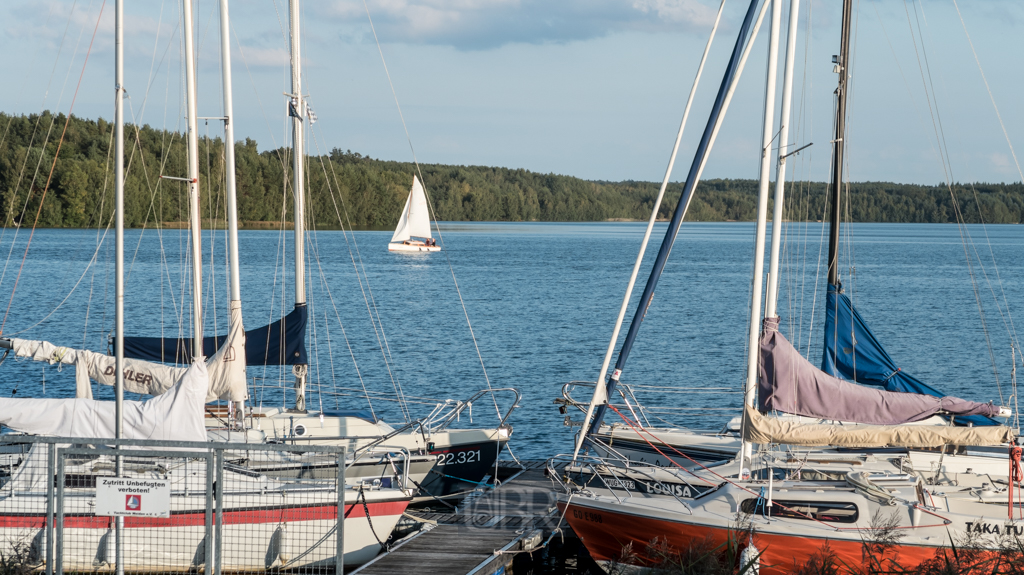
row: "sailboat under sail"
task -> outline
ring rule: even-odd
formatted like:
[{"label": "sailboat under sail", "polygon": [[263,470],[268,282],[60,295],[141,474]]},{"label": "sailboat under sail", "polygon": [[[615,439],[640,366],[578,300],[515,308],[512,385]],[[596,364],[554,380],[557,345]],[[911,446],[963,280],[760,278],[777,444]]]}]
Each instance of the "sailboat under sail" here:
[{"label": "sailboat under sail", "polygon": [[406,252],[433,252],[440,251],[440,246],[436,245],[431,233],[429,210],[424,189],[417,176],[414,176],[412,187],[394,234],[388,246],[389,251]]}]

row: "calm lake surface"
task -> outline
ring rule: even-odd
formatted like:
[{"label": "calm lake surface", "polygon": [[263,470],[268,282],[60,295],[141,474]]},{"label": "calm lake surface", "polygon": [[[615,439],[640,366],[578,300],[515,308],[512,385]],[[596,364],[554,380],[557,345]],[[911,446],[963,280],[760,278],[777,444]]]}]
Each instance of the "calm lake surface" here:
[{"label": "calm lake surface", "polygon": [[[519,457],[543,457],[571,450],[572,433],[553,403],[565,381],[596,379],[645,226],[640,223],[449,223],[441,225],[446,252],[426,255],[390,254],[385,248],[392,232],[317,232],[309,237],[307,272],[311,316],[308,344],[312,376],[309,408],[367,407],[366,400],[346,394],[364,387],[376,395],[372,407],[389,422],[400,419],[395,387],[416,400],[409,405],[414,417],[426,415],[439,400],[462,399],[487,386],[448,263],[454,271],[491,386],[520,388],[523,406],[513,414],[513,450]],[[842,274],[847,292],[901,368],[945,392],[976,400],[1006,402],[1011,394],[1011,336],[1024,291],[1024,226],[854,224],[843,228]],[[745,360],[754,231],[753,223],[685,223],[622,378],[626,383],[663,388],[642,390],[641,400],[674,422],[700,428],[718,428],[739,412]],[[29,231],[7,230],[0,236],[0,248],[8,254],[0,284],[8,309],[3,329],[4,336],[49,340],[60,345],[105,350],[113,322],[113,231],[97,249],[97,231],[37,230],[14,290]],[[190,335],[189,284],[186,274],[187,236],[181,230],[127,231],[126,332],[133,335]],[[784,333],[817,364],[819,360],[827,241],[820,223],[787,225],[779,306]],[[244,231],[240,236],[243,308],[247,330],[271,322],[292,309],[294,296],[292,232]],[[0,396],[69,398],[74,392],[74,371],[9,357],[0,368]],[[226,331],[228,298],[224,231],[204,232],[207,334]],[[290,392],[282,395],[280,381],[291,385],[290,369],[249,367],[254,403],[277,406],[292,401]],[[493,425],[496,408],[486,399],[474,404],[473,421]],[[640,293],[665,227],[658,224],[636,292]],[[388,350],[371,320],[371,312],[379,316]],[[112,398],[111,388],[94,387],[97,398]]]}]

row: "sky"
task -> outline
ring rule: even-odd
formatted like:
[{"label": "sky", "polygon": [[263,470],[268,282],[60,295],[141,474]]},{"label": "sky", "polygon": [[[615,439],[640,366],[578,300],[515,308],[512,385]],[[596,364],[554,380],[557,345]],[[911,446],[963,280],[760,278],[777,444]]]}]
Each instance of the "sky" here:
[{"label": "sky", "polygon": [[[662,180],[693,80],[720,3],[715,0],[365,0],[308,0],[302,4],[303,87],[318,118],[308,149],[311,154],[339,148],[386,160],[510,167],[598,180]],[[947,181],[1009,182],[1022,180],[1014,147],[1024,156],[1021,61],[1024,50],[1024,4],[1010,0],[856,0],[848,147],[850,180],[935,184]],[[5,81],[0,89],[0,111],[26,115],[49,109],[91,118],[113,118],[113,0],[4,0],[0,5]],[[231,4],[233,93],[236,139],[253,138],[265,150],[288,142],[284,92],[290,91],[287,0],[234,0]],[[183,129],[181,0],[126,1],[126,87],[130,97],[125,117],[158,128]],[[801,1],[790,139],[794,145],[814,144],[790,162],[790,178],[828,180],[835,75],[830,58],[839,51],[840,1]],[[764,22],[704,174],[704,178],[757,178],[764,108],[768,21]],[[672,180],[684,179],[719,84],[747,2],[728,0],[695,98]],[[220,69],[219,0],[195,0],[199,117],[223,116]],[[218,121],[200,123],[200,132],[214,136],[224,133]],[[783,23],[791,5],[783,3]]]}]

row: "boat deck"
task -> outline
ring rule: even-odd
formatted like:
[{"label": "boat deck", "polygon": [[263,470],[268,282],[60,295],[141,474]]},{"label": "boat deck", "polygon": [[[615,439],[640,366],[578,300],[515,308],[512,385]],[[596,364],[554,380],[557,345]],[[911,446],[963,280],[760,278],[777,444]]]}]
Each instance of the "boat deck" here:
[{"label": "boat deck", "polygon": [[[524,461],[522,467],[504,467],[498,475],[508,477],[499,487],[470,497],[463,501],[455,511],[446,513],[409,511],[410,518],[427,521],[425,528],[396,542],[390,550],[353,572],[362,575],[406,573],[429,573],[441,575],[486,575],[505,572],[519,556],[528,561],[531,551],[541,546],[559,525],[560,519],[555,503],[556,489],[544,473],[545,461]],[[576,541],[567,524],[562,522],[562,534],[567,540]],[[561,537],[554,537],[563,545]]]}]

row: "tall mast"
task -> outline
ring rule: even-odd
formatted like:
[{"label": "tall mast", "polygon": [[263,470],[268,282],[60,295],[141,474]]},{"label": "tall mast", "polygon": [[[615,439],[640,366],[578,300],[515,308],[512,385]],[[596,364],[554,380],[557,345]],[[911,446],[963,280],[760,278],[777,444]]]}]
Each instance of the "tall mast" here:
[{"label": "tall mast", "polygon": [[852,11],[852,0],[844,0],[840,54],[834,60],[838,74],[838,86],[836,92],[836,110],[831,187],[830,226],[828,260],[828,284],[839,289],[838,255],[840,219],[840,204],[844,161],[846,108],[848,98],[850,26]]},{"label": "tall mast", "polygon": [[223,94],[226,195],[227,208],[230,288],[230,301],[240,301],[240,284],[236,190],[235,154],[233,128],[233,109],[230,46],[230,26],[228,6],[228,0],[220,0],[221,36],[221,51]]},{"label": "tall mast", "polygon": [[[124,84],[123,71],[123,0],[116,0],[115,7],[115,199],[115,388],[115,439],[123,438],[124,339],[124,144],[123,111]],[[117,575],[123,575],[123,517],[118,517],[115,523],[115,562]],[[123,458],[119,455],[115,459],[116,474],[119,478],[123,472]]]},{"label": "tall mast", "polygon": [[[744,397],[744,403],[748,406],[754,405],[758,374],[759,343],[761,328],[761,307],[763,283],[765,238],[772,154],[771,150],[774,133],[774,121],[776,90],[779,32],[781,20],[781,0],[772,0],[772,10],[765,90],[759,181],[759,190],[751,297],[747,350],[747,373]],[[739,467],[742,475],[745,460],[750,461],[752,445],[744,439],[740,453]]]},{"label": "tall mast", "polygon": [[786,53],[780,122],[778,157],[772,225],[772,235],[765,317],[777,317],[777,310],[781,239],[785,194],[786,158],[793,153],[788,151],[795,55],[796,37],[798,26],[800,0],[791,0],[787,36]]},{"label": "tall mast", "polygon": [[[295,307],[306,306],[306,296],[304,280],[304,182],[303,120],[305,108],[301,87],[300,18],[299,0],[290,0],[290,26],[291,84],[292,118],[294,222],[295,284]],[[295,378],[295,410],[305,411],[305,390],[307,365],[293,365],[293,371]]]},{"label": "tall mast", "polygon": [[[224,128],[226,201],[227,205],[230,296],[229,312],[231,316],[229,325],[233,324],[236,314],[241,324],[241,311],[237,203],[236,192],[235,143],[233,131],[233,108],[230,43],[230,22],[228,6],[228,0],[221,0],[220,7],[222,81]],[[240,421],[244,406],[244,401],[238,401],[233,412],[237,413]]]},{"label": "tall mast", "polygon": [[187,140],[188,154],[188,171],[187,176],[189,192],[192,269],[193,329],[193,359],[198,362],[203,356],[202,284],[201,219],[198,177],[198,137],[196,105],[195,69],[194,62],[192,0],[183,0],[183,25],[185,49],[186,93],[188,128]]},{"label": "tall mast", "polygon": [[115,334],[114,341],[115,363],[115,407],[116,411],[115,438],[120,439],[123,434],[123,408],[124,358],[123,332],[124,326],[124,271],[123,267],[124,253],[124,142],[123,115],[123,0],[117,0],[115,8],[115,98],[114,124],[115,136]]}]

